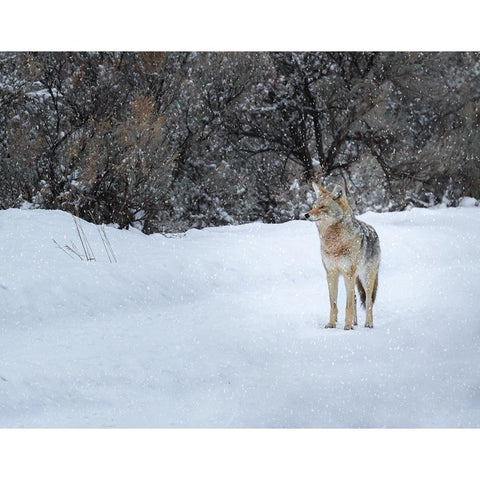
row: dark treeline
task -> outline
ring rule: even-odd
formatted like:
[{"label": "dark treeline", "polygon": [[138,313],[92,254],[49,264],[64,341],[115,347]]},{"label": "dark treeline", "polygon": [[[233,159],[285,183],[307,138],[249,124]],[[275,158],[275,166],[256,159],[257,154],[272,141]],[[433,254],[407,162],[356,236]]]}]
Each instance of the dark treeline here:
[{"label": "dark treeline", "polygon": [[0,209],[28,203],[35,207],[66,210],[92,221],[118,224],[122,229],[134,224],[147,233],[252,221],[278,222],[296,218],[307,209],[311,179],[344,183],[358,210],[394,210],[443,202],[452,205],[463,196],[480,197],[480,55],[476,53],[342,53],[338,52],[266,53],[164,53],[80,52],[22,53],[0,53]]}]

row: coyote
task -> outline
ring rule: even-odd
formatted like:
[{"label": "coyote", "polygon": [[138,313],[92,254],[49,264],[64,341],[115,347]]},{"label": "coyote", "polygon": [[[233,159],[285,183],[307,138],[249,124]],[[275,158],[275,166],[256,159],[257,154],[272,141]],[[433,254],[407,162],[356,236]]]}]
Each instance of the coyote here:
[{"label": "coyote", "polygon": [[338,310],[337,305],[338,278],[340,274],[344,276],[346,292],[346,303],[345,330],[353,329],[357,322],[355,283],[359,292],[362,304],[366,309],[366,320],[365,327],[373,328],[373,304],[375,300],[378,284],[378,273],[380,261],[380,247],[378,235],[373,227],[355,218],[344,191],[340,185],[336,185],[332,192],[314,183],[313,187],[317,196],[317,200],[312,210],[306,214],[305,218],[316,223],[320,238],[322,262],[326,270],[330,301],[330,319],[325,328],[335,328]]}]

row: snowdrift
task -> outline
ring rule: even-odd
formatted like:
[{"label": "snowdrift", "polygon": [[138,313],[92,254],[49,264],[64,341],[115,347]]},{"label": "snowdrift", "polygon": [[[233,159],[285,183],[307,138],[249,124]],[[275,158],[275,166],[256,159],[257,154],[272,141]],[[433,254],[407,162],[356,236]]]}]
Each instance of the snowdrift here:
[{"label": "snowdrift", "polygon": [[[364,311],[359,309],[359,327],[352,331],[323,329],[329,313],[328,294],[315,226],[308,222],[294,221],[279,225],[252,224],[189,231],[183,236],[144,235],[134,230],[105,229],[118,261],[111,264],[97,226],[80,222],[97,260],[87,262],[58,248],[73,244],[82,251],[73,218],[65,212],[12,209],[0,212],[0,427],[480,427],[480,304],[477,293],[480,269],[480,209],[468,203],[465,208],[419,209],[398,213],[366,214],[359,217],[378,229],[382,250],[379,290],[374,310],[374,330],[362,328]],[[343,327],[345,295],[341,281],[339,297],[339,327]]]}]

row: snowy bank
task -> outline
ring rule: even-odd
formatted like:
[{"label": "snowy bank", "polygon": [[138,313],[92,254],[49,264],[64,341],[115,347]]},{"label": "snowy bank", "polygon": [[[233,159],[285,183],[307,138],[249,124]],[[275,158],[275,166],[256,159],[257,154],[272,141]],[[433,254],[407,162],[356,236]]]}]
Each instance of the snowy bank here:
[{"label": "snowy bank", "polygon": [[[95,254],[96,262],[87,262],[68,255],[57,246],[80,244],[72,217],[65,212],[12,209],[0,212],[0,427],[480,427],[480,303],[477,296],[480,267],[480,208],[475,208],[418,209],[395,213],[369,213],[360,217],[378,229],[382,250],[379,293],[374,310],[374,330],[359,327],[350,332],[323,329],[329,313],[328,294],[315,226],[308,222],[294,221],[279,225],[253,224],[188,231],[184,236],[143,235],[137,232],[105,228],[118,262],[110,263],[97,227],[82,221],[83,228]],[[340,323],[342,327],[345,297],[342,282],[339,295]]]}]

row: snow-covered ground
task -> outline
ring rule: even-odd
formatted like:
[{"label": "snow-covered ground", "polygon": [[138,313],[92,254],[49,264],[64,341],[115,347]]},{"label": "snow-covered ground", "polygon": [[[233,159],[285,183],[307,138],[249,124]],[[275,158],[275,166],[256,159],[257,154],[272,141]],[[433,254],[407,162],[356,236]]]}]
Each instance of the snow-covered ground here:
[{"label": "snow-covered ground", "polygon": [[[398,213],[366,214],[360,217],[378,229],[382,250],[379,291],[374,310],[374,330],[362,328],[364,311],[360,309],[359,327],[352,331],[323,329],[329,315],[328,294],[315,225],[297,220],[281,225],[252,224],[190,231],[184,236],[143,235],[137,231],[106,230],[119,263],[110,263],[96,226],[81,222],[97,259],[94,263],[70,257],[53,243],[80,245],[72,217],[65,212],[12,209],[0,212],[0,427],[480,427],[480,208],[467,204],[465,208],[419,209]],[[343,327],[345,297],[341,281],[339,300],[339,327]]]}]

